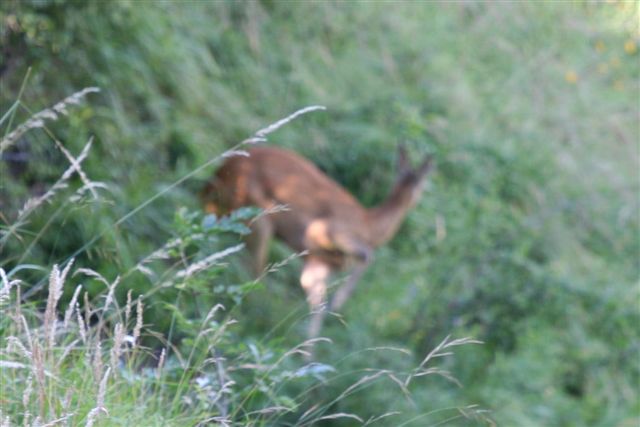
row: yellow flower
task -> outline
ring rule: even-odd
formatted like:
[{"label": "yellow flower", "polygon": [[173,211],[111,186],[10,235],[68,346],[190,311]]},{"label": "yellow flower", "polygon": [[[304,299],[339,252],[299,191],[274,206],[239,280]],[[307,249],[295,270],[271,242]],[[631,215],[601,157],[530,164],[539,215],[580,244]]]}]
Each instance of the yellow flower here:
[{"label": "yellow flower", "polygon": [[637,42],[633,39],[628,39],[624,44],[624,50],[627,54],[631,55],[636,53],[638,49]]},{"label": "yellow flower", "polygon": [[598,64],[597,70],[599,74],[606,74],[608,70],[609,67],[608,64],[603,62],[603,63]]},{"label": "yellow flower", "polygon": [[403,318],[402,317],[402,313],[398,310],[393,310],[388,313],[387,320],[392,321]]},{"label": "yellow flower", "polygon": [[572,70],[570,70],[565,73],[565,79],[568,83],[573,84],[577,83],[578,79],[578,76],[576,72]]},{"label": "yellow flower", "polygon": [[617,68],[621,66],[621,62],[620,58],[616,56],[617,57],[613,57],[610,61],[610,65],[615,68]]},{"label": "yellow flower", "polygon": [[599,40],[595,43],[595,50],[599,53],[601,53],[605,51],[605,45],[603,41]]},{"label": "yellow flower", "polygon": [[621,80],[615,80],[613,84],[613,88],[618,91],[620,91],[624,90],[624,82]]}]

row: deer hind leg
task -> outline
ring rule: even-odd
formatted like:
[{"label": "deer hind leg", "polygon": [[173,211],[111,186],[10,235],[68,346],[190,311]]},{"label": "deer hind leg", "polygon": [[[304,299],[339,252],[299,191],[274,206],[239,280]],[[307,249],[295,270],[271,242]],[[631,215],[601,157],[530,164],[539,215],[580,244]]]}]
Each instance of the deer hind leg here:
[{"label": "deer hind leg", "polygon": [[355,265],[351,270],[351,272],[345,283],[337,289],[332,299],[330,309],[338,311],[341,308],[352,293],[361,277],[373,258],[373,249],[368,245],[348,233],[343,233],[337,232],[334,237],[335,243],[345,255],[345,257],[353,261]]},{"label": "deer hind leg", "polygon": [[370,257],[366,260],[360,262],[357,266],[353,268],[346,282],[340,287],[336,291],[332,299],[330,308],[332,311],[336,311],[340,310],[355,288],[370,262]]},{"label": "deer hind leg", "polygon": [[258,277],[262,274],[265,267],[268,253],[268,248],[269,242],[273,234],[273,224],[267,216],[261,216],[254,221],[251,225],[251,233],[247,236],[246,241],[247,246],[252,258],[252,271],[255,277]]},{"label": "deer hind leg", "polygon": [[326,311],[327,281],[330,275],[331,270],[328,264],[320,259],[309,256],[306,260],[303,268],[300,281],[303,288],[307,296],[307,300],[311,310],[311,315],[308,330],[308,336],[310,339],[318,337],[320,332]]}]

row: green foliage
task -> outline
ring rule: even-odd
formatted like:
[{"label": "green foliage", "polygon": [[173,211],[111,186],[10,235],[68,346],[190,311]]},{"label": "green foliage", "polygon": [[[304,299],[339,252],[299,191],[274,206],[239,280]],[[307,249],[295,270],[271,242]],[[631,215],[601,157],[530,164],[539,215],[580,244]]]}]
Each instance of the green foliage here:
[{"label": "green foliage", "polygon": [[[421,204],[410,214],[396,239],[376,253],[376,260],[340,318],[330,318],[325,333],[335,341],[331,346],[319,345],[319,357],[337,369],[316,394],[327,403],[355,381],[350,373],[377,366],[406,372],[447,334],[475,336],[486,344],[466,349],[445,364],[466,387],[436,381],[411,387],[414,405],[382,383],[332,405],[332,410],[369,416],[372,406],[383,411],[402,410],[407,419],[442,408],[478,403],[489,408],[499,425],[630,425],[638,421],[640,257],[638,153],[638,8],[634,2],[508,3],[481,2],[444,4],[353,2],[214,2],[142,4],[135,2],[8,1],[0,6],[2,52],[0,106],[4,136],[33,113],[83,87],[98,86],[103,90],[70,109],[68,118],[29,132],[2,156],[0,192],[0,267],[34,284],[29,299],[43,298],[43,273],[27,266],[61,264],[75,253],[77,267],[88,267],[113,280],[118,275],[136,295],[148,295],[144,321],[187,348],[195,348],[200,320],[222,300],[239,320],[237,336],[228,338],[225,352],[255,364],[299,343],[306,307],[297,286],[296,261],[254,285],[234,258],[231,269],[216,266],[185,281],[171,282],[186,265],[233,246],[254,211],[244,211],[226,219],[197,214],[197,195],[211,168],[175,188],[173,183],[260,128],[304,105],[325,104],[329,110],[304,117],[273,134],[270,142],[303,153],[370,206],[380,201],[392,182],[396,143],[405,141],[416,159],[428,151],[436,156],[437,168]],[[14,221],[27,198],[43,194],[69,163],[49,136],[53,135],[76,156],[91,135],[95,145],[82,167],[90,178],[107,184],[96,200],[85,193],[76,204],[68,201],[81,184],[78,176],[17,228]],[[305,392],[307,385],[292,385],[281,379],[300,368],[293,365],[264,381],[266,393],[244,391],[256,403],[276,388],[275,400]],[[379,346],[409,347],[415,356],[359,350]],[[173,238],[181,244],[168,248],[169,260],[144,261]],[[436,414],[415,420],[413,425],[434,424],[450,416]],[[99,281],[87,279],[86,288],[96,297],[105,290]],[[205,409],[206,383],[190,400]],[[276,245],[272,260],[279,262],[290,253]],[[400,425],[399,418],[387,418],[379,424]],[[115,289],[119,301],[126,299],[125,287]]]}]

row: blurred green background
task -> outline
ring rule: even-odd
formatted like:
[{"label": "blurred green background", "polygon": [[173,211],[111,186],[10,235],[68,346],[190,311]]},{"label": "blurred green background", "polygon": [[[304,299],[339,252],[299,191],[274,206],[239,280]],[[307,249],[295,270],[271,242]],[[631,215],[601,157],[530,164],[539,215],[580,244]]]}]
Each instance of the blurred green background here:
[{"label": "blurred green background", "polygon": [[[197,193],[214,168],[210,168],[167,193],[115,227],[115,222],[192,170],[267,125],[306,105],[326,105],[327,111],[308,114],[270,136],[270,144],[291,148],[311,159],[369,207],[382,200],[393,179],[395,147],[405,141],[415,161],[433,152],[438,166],[422,199],[391,243],[377,251],[375,262],[344,309],[344,323],[330,318],[324,332],[335,344],[319,348],[319,358],[347,373],[369,365],[403,369],[419,360],[447,335],[476,337],[486,344],[462,348],[445,365],[465,387],[434,378],[413,388],[415,406],[380,385],[363,398],[339,401],[337,410],[367,414],[371,407],[420,413],[440,408],[478,404],[490,410],[499,426],[637,426],[640,421],[639,383],[640,379],[639,102],[639,4],[634,1],[587,2],[311,2],[257,1],[181,2],[34,0],[5,0],[0,7],[0,115],[19,101],[13,122],[2,121],[4,135],[32,114],[86,86],[99,86],[102,92],[91,95],[65,119],[50,124],[49,131],[76,155],[92,134],[96,140],[83,169],[93,179],[107,184],[101,199],[70,207],[61,197],[38,212],[1,247],[0,266],[7,270],[26,264],[50,265],[64,260],[95,237],[105,233],[78,255],[78,262],[110,278],[129,269],[175,234],[174,217],[179,208],[199,209]],[[23,136],[0,162],[0,221],[6,231],[26,199],[48,188],[69,164],[43,129]],[[242,336],[276,339],[291,347],[305,338],[303,322],[278,325],[295,305],[301,318],[306,307],[297,283],[300,265],[296,260],[265,279],[263,288],[252,292],[238,314]],[[392,352],[354,352],[372,346],[401,346],[413,351],[411,363]],[[156,300],[146,313],[146,321],[166,331],[168,319],[159,317],[162,301]],[[145,276],[133,274],[127,279],[126,286],[144,293],[153,285]],[[249,280],[239,259],[223,278],[228,281]],[[284,246],[275,243],[271,256],[274,262],[290,255]]]}]

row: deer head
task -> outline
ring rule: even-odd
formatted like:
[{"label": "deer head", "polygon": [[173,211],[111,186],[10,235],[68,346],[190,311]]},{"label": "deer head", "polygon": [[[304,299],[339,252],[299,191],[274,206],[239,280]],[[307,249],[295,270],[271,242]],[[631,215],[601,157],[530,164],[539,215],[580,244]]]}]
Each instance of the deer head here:
[{"label": "deer head", "polygon": [[432,156],[426,156],[417,168],[413,169],[409,161],[406,149],[404,145],[399,145],[398,149],[397,172],[397,177],[394,191],[403,191],[404,188],[409,194],[409,207],[414,207],[419,200],[423,190],[426,176],[431,169],[433,161]]}]

